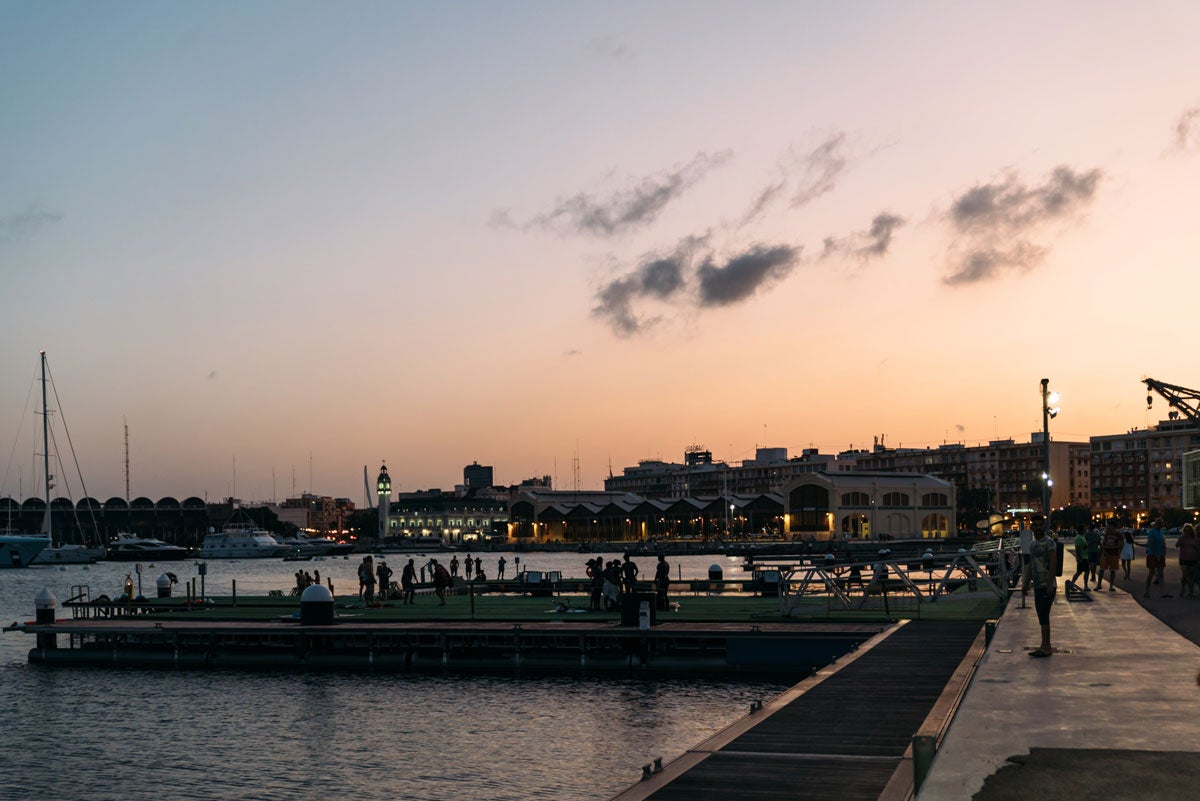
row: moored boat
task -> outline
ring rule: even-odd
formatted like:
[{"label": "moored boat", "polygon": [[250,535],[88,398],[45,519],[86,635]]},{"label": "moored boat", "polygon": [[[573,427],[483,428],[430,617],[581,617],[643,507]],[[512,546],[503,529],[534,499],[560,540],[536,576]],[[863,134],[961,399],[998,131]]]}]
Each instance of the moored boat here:
[{"label": "moored boat", "polygon": [[77,544],[68,543],[63,545],[46,547],[37,555],[32,563],[36,565],[53,564],[91,564],[106,557],[106,550],[102,547],[93,547]]},{"label": "moored boat", "polygon": [[220,532],[210,530],[204,539],[199,554],[203,558],[265,558],[287,556],[290,549],[279,542],[268,532],[249,522],[227,523]]},{"label": "moored boat", "polygon": [[111,561],[169,561],[186,559],[190,554],[189,549],[171,544],[155,538],[143,538],[130,533],[118,533],[115,539],[110,542],[107,551],[107,559]]},{"label": "moored boat", "polygon": [[16,568],[29,566],[50,544],[49,538],[42,536],[6,534],[0,534],[0,568]]}]

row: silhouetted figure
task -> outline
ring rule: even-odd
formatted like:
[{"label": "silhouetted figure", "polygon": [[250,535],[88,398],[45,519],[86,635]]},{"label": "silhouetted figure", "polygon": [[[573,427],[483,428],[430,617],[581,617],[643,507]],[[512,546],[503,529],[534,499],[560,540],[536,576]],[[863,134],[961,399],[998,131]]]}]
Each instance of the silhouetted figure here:
[{"label": "silhouetted figure", "polygon": [[655,572],[655,583],[657,594],[657,606],[659,610],[664,611],[668,609],[668,593],[670,578],[670,566],[663,554],[659,554]]},{"label": "silhouetted figure", "polygon": [[389,589],[391,585],[391,577],[393,573],[392,569],[387,565],[386,561],[381,560],[376,571],[378,580],[380,599],[387,600],[389,596]]},{"label": "silhouetted figure", "polygon": [[411,604],[415,603],[415,592],[416,570],[413,559],[410,558],[402,570],[401,581],[403,604]]}]

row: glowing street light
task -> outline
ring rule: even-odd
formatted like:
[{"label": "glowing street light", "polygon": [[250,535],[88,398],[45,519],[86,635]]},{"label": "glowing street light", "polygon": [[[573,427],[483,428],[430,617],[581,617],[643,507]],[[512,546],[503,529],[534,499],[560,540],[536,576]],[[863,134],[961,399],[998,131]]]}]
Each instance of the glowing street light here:
[{"label": "glowing street light", "polygon": [[1050,451],[1049,420],[1056,417],[1060,410],[1056,405],[1060,399],[1059,392],[1050,392],[1048,385],[1050,380],[1044,377],[1041,381],[1041,390],[1043,414],[1043,462],[1042,511],[1046,518],[1046,525],[1050,525],[1050,493],[1053,482],[1050,476]]}]

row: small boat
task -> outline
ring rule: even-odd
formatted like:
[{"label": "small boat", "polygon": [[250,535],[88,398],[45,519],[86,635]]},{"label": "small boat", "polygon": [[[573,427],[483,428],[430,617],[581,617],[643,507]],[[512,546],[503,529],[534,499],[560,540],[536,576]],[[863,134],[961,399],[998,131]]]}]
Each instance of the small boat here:
[{"label": "small boat", "polygon": [[285,556],[289,554],[290,549],[279,542],[267,531],[262,529],[252,522],[239,520],[225,525],[220,532],[210,531],[203,540],[199,555],[203,558],[267,558]]},{"label": "small boat", "polygon": [[175,561],[185,559],[190,555],[189,549],[171,544],[155,538],[143,538],[130,533],[119,533],[109,544],[106,558],[110,561]]}]

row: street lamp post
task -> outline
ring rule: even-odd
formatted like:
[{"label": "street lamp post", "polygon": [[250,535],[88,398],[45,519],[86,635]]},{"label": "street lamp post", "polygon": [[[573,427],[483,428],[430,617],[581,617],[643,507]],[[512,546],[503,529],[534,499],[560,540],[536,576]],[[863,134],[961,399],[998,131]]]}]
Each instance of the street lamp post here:
[{"label": "street lamp post", "polygon": [[1057,392],[1050,392],[1048,386],[1050,380],[1044,377],[1041,381],[1041,388],[1043,419],[1043,462],[1042,485],[1042,509],[1048,527],[1050,523],[1050,491],[1053,483],[1050,474],[1050,451],[1049,420],[1057,416],[1059,409],[1050,405],[1058,402],[1059,397]]}]

